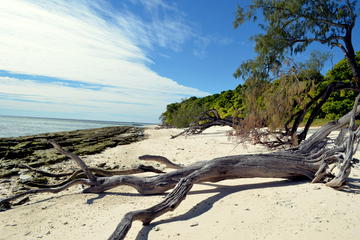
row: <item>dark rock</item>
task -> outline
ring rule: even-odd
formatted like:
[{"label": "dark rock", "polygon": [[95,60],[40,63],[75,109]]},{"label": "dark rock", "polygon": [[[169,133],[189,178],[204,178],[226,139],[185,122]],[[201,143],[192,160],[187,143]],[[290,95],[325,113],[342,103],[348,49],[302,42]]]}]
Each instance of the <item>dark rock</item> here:
[{"label": "dark rock", "polygon": [[37,178],[33,178],[31,182],[33,183],[40,184],[46,184],[48,183],[48,179],[45,177],[35,177]]},{"label": "dark rock", "polygon": [[5,210],[11,209],[11,205],[10,202],[2,202],[4,203],[0,203],[0,212],[3,211],[7,211]]},{"label": "dark rock", "polygon": [[[36,135],[10,138],[0,138],[0,178],[9,177],[19,175],[19,169],[24,164],[34,167],[40,167],[45,165],[49,165],[64,161],[68,158],[61,154],[57,153],[47,141],[49,139],[56,141],[66,150],[70,151],[78,155],[87,155],[99,153],[109,147],[114,147],[118,145],[124,145],[144,139],[143,128],[132,127],[128,126],[117,126],[113,127],[108,127],[93,129],[80,130],[63,132],[40,134]],[[38,179],[41,183],[45,183],[45,179]]]}]

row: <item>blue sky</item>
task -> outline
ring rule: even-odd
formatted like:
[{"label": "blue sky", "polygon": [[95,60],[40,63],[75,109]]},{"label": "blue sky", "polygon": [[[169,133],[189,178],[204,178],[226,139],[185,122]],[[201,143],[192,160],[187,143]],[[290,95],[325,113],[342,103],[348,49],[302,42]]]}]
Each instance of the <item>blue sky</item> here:
[{"label": "blue sky", "polygon": [[[164,111],[167,104],[192,96],[203,96],[236,87],[241,81],[232,75],[240,63],[255,56],[253,51],[254,43],[248,39],[259,31],[255,24],[248,23],[235,30],[232,25],[236,7],[239,3],[243,4],[248,1],[188,0],[170,1],[158,0],[6,0],[0,6],[0,52],[0,115],[13,115],[123,121],[158,122],[159,115]],[[354,48],[359,51],[360,33],[358,23],[354,33]],[[334,50],[334,64],[343,57],[339,50]],[[328,49],[319,45],[314,45],[311,49],[324,50]],[[332,66],[329,61],[325,67],[324,72]],[[307,53],[299,58],[306,59]]]}]

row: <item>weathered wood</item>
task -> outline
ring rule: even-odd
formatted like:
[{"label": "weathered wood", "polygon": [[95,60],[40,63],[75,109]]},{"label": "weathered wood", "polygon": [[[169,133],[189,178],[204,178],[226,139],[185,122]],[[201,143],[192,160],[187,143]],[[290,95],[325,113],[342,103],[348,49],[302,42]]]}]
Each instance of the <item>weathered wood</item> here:
[{"label": "weathered wood", "polygon": [[72,153],[65,150],[58,144],[55,141],[49,140],[48,141],[57,151],[70,158],[74,160],[79,166],[86,175],[92,184],[96,185],[96,178],[93,174],[89,169],[88,167],[80,157]]},{"label": "weathered wood", "polygon": [[350,174],[351,170],[351,162],[356,151],[359,143],[359,136],[357,136],[360,132],[360,127],[357,128],[355,132],[353,129],[355,128],[355,121],[356,111],[358,104],[360,96],[360,95],[358,95],[355,100],[354,106],[350,117],[350,122],[348,130],[349,134],[346,147],[346,151],[344,155],[344,159],[340,164],[340,170],[336,176],[330,182],[326,183],[327,186],[334,187],[338,187],[342,186],[346,179]]},{"label": "weathered wood", "polygon": [[[90,171],[97,176],[102,176],[102,177],[106,176],[125,175],[135,174],[147,172],[160,173],[164,173],[164,172],[151,166],[142,165],[138,165],[137,167],[131,169],[121,170],[105,170],[105,169],[89,167]],[[32,182],[26,183],[23,184],[34,187],[47,188],[51,188],[63,186],[65,184],[75,179],[82,178],[86,177],[82,170],[77,170],[75,171],[62,174],[55,174],[44,171],[37,170],[30,167],[28,169],[43,175],[46,176],[52,177],[67,176],[71,175],[71,176],[59,183],[53,184],[41,184]]]},{"label": "weathered wood", "polygon": [[316,162],[310,162],[305,155],[296,154],[289,152],[274,152],[276,153],[261,154],[238,155],[218,158],[208,161],[198,162],[191,165],[168,173],[147,177],[141,177],[129,175],[120,175],[100,177],[96,177],[96,186],[88,179],[78,179],[68,182],[61,186],[52,188],[30,190],[18,195],[0,200],[0,203],[7,202],[16,199],[25,195],[44,192],[51,192],[58,193],[59,189],[63,190],[75,184],[83,184],[90,186],[82,191],[85,193],[99,193],[123,185],[127,185],[133,187],[140,193],[146,195],[163,193],[172,188],[178,183],[180,179],[185,177],[194,172],[199,171],[208,170],[206,175],[199,175],[198,182],[215,182],[227,179],[259,177],[266,177],[291,178],[304,176],[312,179],[318,169],[320,163]]},{"label": "weathered wood", "polygon": [[172,162],[168,159],[166,157],[155,155],[143,155],[138,157],[140,161],[141,160],[145,160],[155,161],[163,164],[169,168],[178,169],[185,167],[180,165]]},{"label": "weathered wood", "polygon": [[235,117],[229,117],[221,118],[217,110],[213,109],[212,110],[206,111],[200,114],[198,118],[190,124],[190,126],[183,131],[173,136],[171,136],[171,140],[182,135],[193,135],[202,133],[204,131],[209,128],[213,126],[228,126],[232,127],[237,123],[239,123],[242,119]]},{"label": "weathered wood", "polygon": [[138,220],[143,222],[143,225],[148,225],[152,220],[161,215],[169,211],[173,211],[181,202],[181,201],[185,199],[187,193],[189,192],[193,185],[192,180],[187,177],[181,179],[176,186],[173,191],[169,194],[167,196],[162,202],[154,206],[147,209],[130,212],[125,215],[118,225],[113,233],[108,240],[119,240],[124,239],[127,233],[131,227],[133,221]]},{"label": "weathered wood", "polygon": [[[325,140],[328,135],[333,131],[335,131],[343,128],[347,125],[349,124],[352,115],[352,111],[350,111],[350,112],[346,114],[339,119],[328,123],[324,125],[319,129],[312,135],[309,138],[302,142],[302,144],[297,148],[302,152],[308,152],[312,150],[316,147],[316,145]],[[360,112],[360,106],[356,106],[356,114],[357,116]]]}]

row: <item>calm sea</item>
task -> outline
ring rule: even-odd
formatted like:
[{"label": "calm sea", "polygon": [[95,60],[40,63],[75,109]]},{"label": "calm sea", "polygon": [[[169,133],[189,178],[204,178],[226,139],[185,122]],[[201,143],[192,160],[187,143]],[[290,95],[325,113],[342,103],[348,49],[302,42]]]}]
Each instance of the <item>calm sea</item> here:
[{"label": "calm sea", "polygon": [[148,125],[143,123],[127,122],[102,121],[86,120],[63,119],[49,118],[22,117],[12,116],[0,116],[0,137],[12,137],[33,135],[35,134],[52,132],[67,131],[83,129],[97,128],[109,126],[143,126]]}]

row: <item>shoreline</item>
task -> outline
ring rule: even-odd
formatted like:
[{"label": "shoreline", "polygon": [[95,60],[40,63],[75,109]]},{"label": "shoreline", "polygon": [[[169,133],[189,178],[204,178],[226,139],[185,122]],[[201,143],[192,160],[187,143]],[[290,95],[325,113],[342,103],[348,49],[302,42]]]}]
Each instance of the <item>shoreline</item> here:
[{"label": "shoreline", "polygon": [[97,128],[108,127],[120,127],[124,126],[131,127],[144,127],[151,124],[147,123],[133,122],[108,121],[96,120],[69,119],[59,118],[28,117],[18,116],[4,116],[0,115],[0,139],[3,138],[25,137],[30,136],[43,134],[64,132],[80,130],[88,130]]},{"label": "shoreline", "polygon": [[66,131],[49,133],[18,137],[4,138],[0,138],[0,178],[10,176],[19,175],[20,170],[18,166],[25,164],[31,167],[35,167],[46,166],[50,167],[54,164],[61,162],[66,161],[67,157],[57,153],[47,141],[51,139],[57,142],[66,149],[78,155],[88,155],[101,152],[107,148],[130,143],[144,139],[144,129],[142,128],[126,126],[116,126],[114,127],[107,127],[70,131]]},{"label": "shoreline", "polygon": [[[311,184],[307,181],[293,182],[281,179],[237,179],[208,184],[196,184],[187,197],[174,211],[164,214],[147,227],[138,222],[134,222],[126,239],[144,240],[149,239],[234,239],[234,236],[241,236],[245,239],[310,239],[314,238],[325,239],[356,239],[360,232],[357,224],[360,220],[360,187],[358,182],[360,171],[357,169],[352,172],[353,188],[342,191],[336,191],[321,184]],[[0,226],[3,230],[0,239],[35,239],[39,238],[52,240],[69,239],[107,239],[125,213],[133,210],[146,208],[155,204],[162,200],[164,195],[142,196],[129,186],[122,186],[102,194],[80,194],[81,187],[77,186],[58,194],[40,194],[31,197],[31,202],[0,213]],[[230,128],[222,127],[214,127],[206,130],[204,134],[170,139],[171,135],[178,133],[182,129],[156,129],[152,127],[145,129],[146,138],[142,141],[107,149],[100,153],[84,157],[84,161],[93,166],[105,161],[108,166],[118,165],[126,168],[143,163],[136,157],[145,154],[163,155],[176,163],[188,165],[194,162],[229,155],[268,152],[263,146],[240,145],[233,139],[229,139],[226,132]],[[138,176],[150,176],[147,172]],[[154,166],[161,168],[156,162]]]}]

